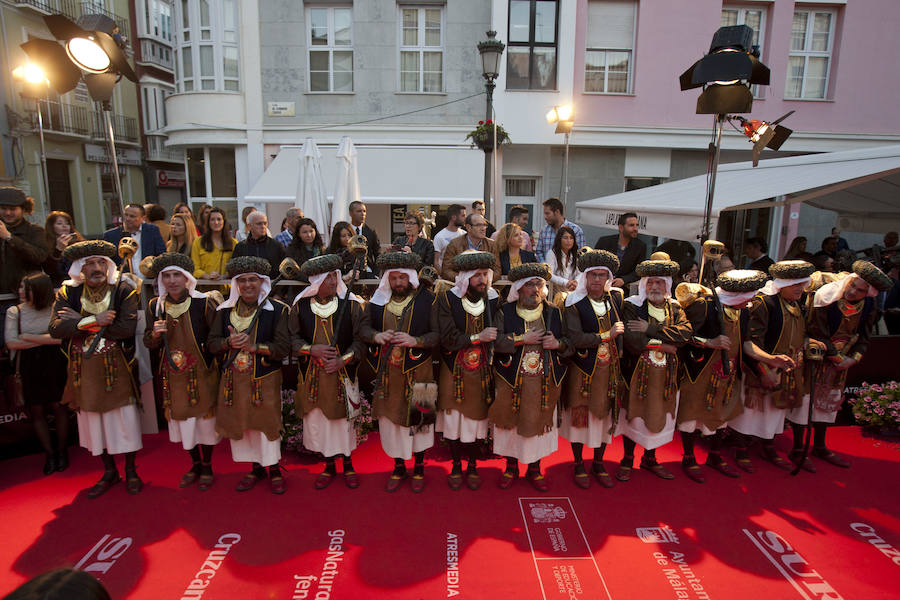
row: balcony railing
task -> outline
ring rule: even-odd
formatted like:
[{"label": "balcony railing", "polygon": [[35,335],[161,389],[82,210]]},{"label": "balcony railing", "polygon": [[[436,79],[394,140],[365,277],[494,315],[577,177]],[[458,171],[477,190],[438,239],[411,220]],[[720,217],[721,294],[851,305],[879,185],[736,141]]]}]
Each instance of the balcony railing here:
[{"label": "balcony railing", "polygon": [[102,14],[114,20],[118,27],[121,34],[127,38],[131,34],[128,18],[98,7],[92,2],[86,2],[75,0],[13,0],[17,6],[29,7],[42,14],[62,14],[76,22],[83,14]]},{"label": "balcony railing", "polygon": [[91,120],[90,111],[88,107],[43,99],[39,103],[43,123],[43,127],[46,132],[53,132],[87,137],[91,132]]},{"label": "balcony railing", "polygon": [[174,74],[174,53],[171,46],[159,42],[153,39],[140,38],[140,63],[153,65],[168,71]]},{"label": "balcony railing", "polygon": [[184,150],[174,150],[166,147],[165,142],[168,136],[162,135],[146,134],[146,160],[153,161],[170,162],[184,164]]},{"label": "balcony railing", "polygon": [[[137,120],[132,117],[128,117],[120,115],[112,115],[112,119],[114,134],[117,142],[126,142],[139,143],[139,134]],[[93,123],[92,134],[95,139],[102,140],[106,140],[107,136],[106,129],[105,117],[103,113],[99,111],[93,111]]]}]

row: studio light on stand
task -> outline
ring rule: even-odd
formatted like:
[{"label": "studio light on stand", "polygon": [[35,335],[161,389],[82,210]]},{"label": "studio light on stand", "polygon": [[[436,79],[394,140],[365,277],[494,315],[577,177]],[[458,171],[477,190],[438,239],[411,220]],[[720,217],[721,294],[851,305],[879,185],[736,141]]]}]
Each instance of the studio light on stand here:
[{"label": "studio light on stand", "polygon": [[568,170],[569,148],[569,136],[572,130],[574,124],[573,115],[573,107],[570,105],[554,106],[546,115],[547,124],[556,124],[555,134],[563,133],[565,136],[564,151],[563,170],[560,187],[560,198],[565,206],[568,189]]},{"label": "studio light on stand", "polygon": [[794,131],[778,124],[795,112],[792,110],[778,119],[770,123],[765,121],[755,120],[748,120],[739,116],[728,116],[730,121],[739,123],[742,131],[750,140],[753,144],[753,166],[757,167],[761,153],[764,148],[769,148],[777,151]]},{"label": "studio light on stand", "polygon": [[37,117],[40,145],[41,173],[45,214],[50,214],[49,181],[47,167],[42,112],[40,101],[47,98],[49,81],[42,68],[34,63],[29,62],[14,69],[12,73],[13,79],[21,83],[21,97],[34,100]]},{"label": "studio light on stand", "polygon": [[100,103],[104,113],[108,142],[108,150],[112,164],[113,178],[120,214],[124,219],[124,203],[115,146],[114,130],[111,115],[112,107],[110,102],[115,84],[123,77],[137,83],[137,78],[125,55],[126,39],[119,31],[118,26],[114,20],[104,15],[90,14],[83,15],[76,23],[64,16],[59,14],[44,16],[45,23],[57,41],[34,38],[20,45],[32,60],[43,68],[50,83],[59,94],[63,94],[75,88],[79,81],[83,79],[93,100]]}]

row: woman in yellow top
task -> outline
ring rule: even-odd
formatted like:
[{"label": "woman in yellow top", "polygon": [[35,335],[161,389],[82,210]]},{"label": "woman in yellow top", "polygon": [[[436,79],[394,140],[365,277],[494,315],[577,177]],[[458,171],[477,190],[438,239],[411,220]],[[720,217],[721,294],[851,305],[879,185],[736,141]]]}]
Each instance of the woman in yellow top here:
[{"label": "woman in yellow top", "polygon": [[226,264],[231,257],[236,241],[232,236],[225,213],[219,207],[213,207],[208,216],[208,226],[201,237],[194,240],[191,252],[191,256],[195,266],[194,276],[199,279],[215,280],[223,277]]}]

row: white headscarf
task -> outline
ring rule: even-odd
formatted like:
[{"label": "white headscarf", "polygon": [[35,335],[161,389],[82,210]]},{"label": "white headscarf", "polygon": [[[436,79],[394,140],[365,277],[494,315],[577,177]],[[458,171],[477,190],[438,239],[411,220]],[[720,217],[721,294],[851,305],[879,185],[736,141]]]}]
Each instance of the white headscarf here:
[{"label": "white headscarf", "polygon": [[173,264],[162,269],[157,275],[155,285],[159,298],[157,306],[157,313],[159,313],[163,304],[167,297],[167,293],[161,279],[161,274],[167,271],[177,271],[183,274],[187,280],[186,286],[191,297],[196,298],[207,298],[207,293],[196,291],[197,282],[196,278],[190,273],[184,269]]},{"label": "white headscarf", "polygon": [[[248,273],[242,273],[231,278],[230,297],[217,307],[217,311],[226,308],[232,308],[236,305],[240,295],[237,282],[237,278]],[[258,303],[266,299],[270,292],[272,287],[271,280],[269,276],[256,273],[263,281],[260,290],[257,301]],[[266,300],[262,307],[265,310],[274,311],[274,307],[269,300]]]},{"label": "white headscarf", "polygon": [[518,300],[519,294],[519,290],[528,282],[535,279],[539,279],[542,283],[542,288],[545,299],[548,293],[548,289],[546,281],[543,277],[530,277],[521,279],[513,283],[507,297],[507,302],[514,302]]},{"label": "white headscarf", "polygon": [[[477,274],[478,270],[463,271],[458,273],[455,280],[455,285],[449,290],[461,299],[465,297],[469,284],[470,279]],[[498,297],[497,291],[492,288],[493,269],[486,269],[487,273],[488,299],[494,299]]]},{"label": "white headscarf", "polygon": [[759,292],[765,295],[773,295],[778,294],[779,290],[783,288],[799,284],[808,285],[811,281],[811,277],[804,277],[806,278],[788,279],[770,279],[766,284]]},{"label": "white headscarf", "polygon": [[601,269],[606,271],[608,276],[604,291],[607,292],[612,288],[612,283],[614,276],[610,269],[604,266],[594,266],[589,268],[584,271],[579,273],[576,279],[577,283],[577,288],[571,293],[567,295],[565,302],[565,306],[572,306],[580,301],[588,295],[586,284],[586,276],[588,272]]},{"label": "white headscarf", "polygon": [[[814,307],[821,307],[829,305],[843,297],[847,289],[855,278],[861,278],[856,273],[852,273],[840,279],[824,285],[815,292],[814,299]],[[868,288],[867,297],[875,297],[878,295],[878,290],[873,286],[867,282]]]},{"label": "white headscarf", "polygon": [[[646,282],[651,277],[642,277],[639,281],[639,290],[637,295],[626,298],[627,301],[639,307],[643,305],[647,298],[646,291]],[[651,276],[657,278],[665,280],[665,291],[664,295],[666,299],[671,299],[672,277],[664,276]]]},{"label": "white headscarf", "polygon": [[[309,285],[294,298],[294,304],[302,298],[313,297],[317,295],[322,282],[331,273],[336,273],[338,281],[336,292],[339,298],[343,298],[348,289],[342,278],[339,268],[335,270],[318,274],[309,278]],[[349,298],[362,304],[365,302],[353,293],[350,293]]]},{"label": "white headscarf", "polygon": [[412,287],[417,289],[420,284],[417,271],[409,268],[390,268],[383,273],[378,287],[370,300],[371,303],[379,306],[383,306],[392,298],[392,292],[389,281],[389,274],[393,272],[406,274],[409,278],[409,282]]},{"label": "white headscarf", "polygon": [[716,292],[722,304],[730,307],[741,308],[745,307],[750,302],[757,292],[756,290],[747,292],[731,292],[723,290],[721,287],[716,287]]},{"label": "white headscarf", "polygon": [[63,285],[72,286],[77,286],[84,283],[84,277],[82,270],[84,263],[87,258],[102,257],[107,263],[107,280],[109,284],[115,284],[118,272],[115,264],[110,257],[99,255],[94,255],[77,259],[72,263],[68,271],[69,279],[63,282]]}]

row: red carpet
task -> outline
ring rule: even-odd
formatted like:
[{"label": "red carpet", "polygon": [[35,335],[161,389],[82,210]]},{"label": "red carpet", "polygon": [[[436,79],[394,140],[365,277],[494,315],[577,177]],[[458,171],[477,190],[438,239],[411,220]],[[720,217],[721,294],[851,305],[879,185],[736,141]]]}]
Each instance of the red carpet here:
[{"label": "red carpet", "polygon": [[[177,481],[188,465],[187,455],[160,435],[146,437],[138,468],[147,486],[139,496],[129,497],[120,483],[98,500],[87,500],[83,491],[99,476],[99,461],[76,448],[70,470],[50,477],[40,476],[42,457],[32,456],[0,463],[0,512],[4,521],[4,543],[0,549],[0,595],[32,576],[55,567],[78,565],[95,573],[117,599],[240,598],[553,598],[896,598],[900,571],[900,454],[898,444],[865,437],[855,428],[836,428],[828,434],[833,448],[853,460],[849,471],[815,461],[820,472],[793,477],[757,460],[757,473],[732,480],[710,471],[703,486],[686,479],[678,467],[680,448],[672,443],[659,453],[678,478],[670,483],[636,469],[631,481],[611,489],[580,490],[571,482],[568,444],[560,439],[560,450],[545,467],[552,491],[542,497],[521,479],[507,492],[495,488],[502,462],[492,460],[482,471],[485,482],[480,492],[448,490],[444,479],[450,463],[428,459],[426,492],[415,496],[406,485],[394,495],[382,491],[391,464],[372,435],[354,459],[363,481],[359,490],[347,490],[340,478],[324,492],[311,487],[319,466],[288,458],[287,495],[274,497],[265,482],[244,495],[232,491],[243,468],[231,463],[227,444],[219,445],[214,463],[219,478],[211,491],[177,490]],[[621,455],[621,442],[608,450],[608,470]]]}]

